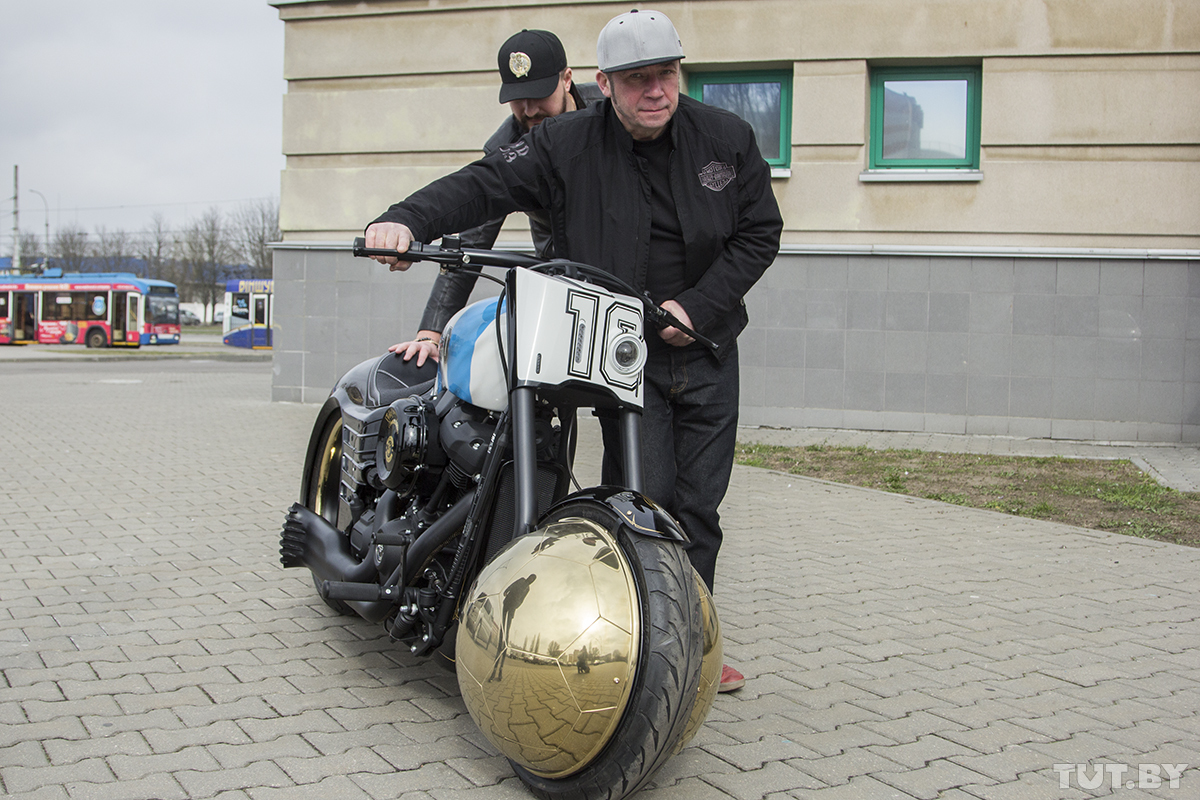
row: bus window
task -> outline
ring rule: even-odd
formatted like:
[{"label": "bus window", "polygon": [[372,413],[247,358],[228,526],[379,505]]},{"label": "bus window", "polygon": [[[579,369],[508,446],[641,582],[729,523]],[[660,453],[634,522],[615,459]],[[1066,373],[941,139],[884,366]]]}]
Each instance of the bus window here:
[{"label": "bus window", "polygon": [[153,325],[179,325],[178,299],[174,297],[150,294],[146,296],[148,321]]},{"label": "bus window", "polygon": [[139,342],[140,338],[139,309],[141,298],[137,293],[130,292],[128,296],[127,311],[126,340],[130,342]]},{"label": "bus window", "polygon": [[250,317],[249,310],[249,293],[236,293],[232,295],[231,315],[233,324],[249,324]]},{"label": "bus window", "polygon": [[89,292],[87,295],[87,314],[86,319],[89,321],[103,321],[107,320],[107,292]]}]

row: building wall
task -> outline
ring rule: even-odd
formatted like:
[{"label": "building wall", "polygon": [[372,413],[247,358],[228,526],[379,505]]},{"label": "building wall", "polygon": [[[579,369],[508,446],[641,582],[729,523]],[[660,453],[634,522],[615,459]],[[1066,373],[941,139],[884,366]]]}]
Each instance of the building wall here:
[{"label": "building wall", "polygon": [[[683,0],[650,4],[671,16],[684,42],[687,68],[790,67],[793,77],[791,168],[772,182],[785,219],[784,252],[750,296],[752,327],[742,336],[744,423],[954,431],[1079,438],[1197,441],[1200,373],[1187,345],[1200,331],[1200,41],[1200,4],[1188,0]],[[479,146],[508,113],[496,100],[495,52],[504,38],[523,27],[548,27],[562,37],[578,79],[593,79],[595,33],[630,3],[467,0],[368,2],[281,2],[286,41],[281,229],[287,246],[276,251],[275,398],[319,400],[343,370],[415,331],[434,272],[421,264],[402,276],[321,243],[346,243],[392,202],[479,155]],[[982,66],[981,179],[967,182],[871,181],[866,173],[870,67],[925,63],[928,59],[961,59]],[[528,243],[527,228],[515,214],[500,241]]]}]

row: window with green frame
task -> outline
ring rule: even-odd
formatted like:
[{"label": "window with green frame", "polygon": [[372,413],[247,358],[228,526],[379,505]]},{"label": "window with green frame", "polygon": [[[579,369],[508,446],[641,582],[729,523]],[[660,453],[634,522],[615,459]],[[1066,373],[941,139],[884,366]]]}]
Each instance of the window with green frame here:
[{"label": "window with green frame", "polygon": [[981,100],[981,69],[977,66],[918,67],[876,67],[871,70],[870,170],[920,169],[979,170]]},{"label": "window with green frame", "polygon": [[707,72],[688,72],[688,93],[692,98],[731,111],[746,120],[754,129],[759,149],[770,166],[784,168],[790,166],[791,132],[792,74],[790,70]]}]

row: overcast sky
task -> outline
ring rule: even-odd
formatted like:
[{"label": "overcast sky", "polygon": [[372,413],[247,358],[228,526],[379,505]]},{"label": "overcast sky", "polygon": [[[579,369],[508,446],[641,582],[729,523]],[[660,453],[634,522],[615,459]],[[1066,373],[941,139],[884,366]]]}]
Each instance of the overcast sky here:
[{"label": "overcast sky", "polygon": [[0,255],[12,255],[13,166],[19,166],[20,230],[44,235],[47,205],[52,238],[59,225],[75,223],[91,233],[98,227],[144,230],[157,210],[175,227],[215,206],[227,214],[249,199],[278,197],[281,156],[281,98],[286,89],[283,79],[283,24],[266,0],[0,0],[0,221]]}]

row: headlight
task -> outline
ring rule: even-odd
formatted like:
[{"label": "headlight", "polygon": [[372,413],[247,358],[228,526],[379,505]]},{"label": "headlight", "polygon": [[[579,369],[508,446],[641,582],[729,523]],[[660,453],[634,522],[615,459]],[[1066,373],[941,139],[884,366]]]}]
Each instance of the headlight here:
[{"label": "headlight", "polygon": [[633,333],[626,332],[618,335],[611,340],[608,345],[611,363],[616,371],[624,375],[630,375],[640,371],[646,361],[646,351],[645,346],[641,338]]}]

